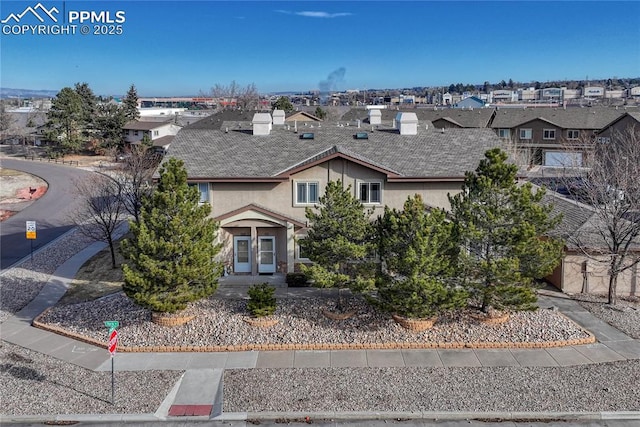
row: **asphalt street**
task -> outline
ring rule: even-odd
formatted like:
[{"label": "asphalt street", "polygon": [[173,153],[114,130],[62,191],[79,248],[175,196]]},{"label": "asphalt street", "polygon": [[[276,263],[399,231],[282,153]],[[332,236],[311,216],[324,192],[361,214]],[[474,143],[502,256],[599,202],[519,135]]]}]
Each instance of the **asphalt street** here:
[{"label": "asphalt street", "polygon": [[[36,251],[62,235],[74,227],[68,215],[76,208],[78,201],[71,190],[73,180],[88,176],[91,172],[71,166],[36,161],[0,158],[0,166],[4,168],[18,170],[38,176],[48,182],[49,186],[47,193],[42,197],[34,202],[29,208],[19,212],[10,218],[0,223],[0,270],[5,270],[23,258],[30,255],[32,248]],[[32,241],[26,239],[26,221],[36,221],[37,229],[37,238]]]}]

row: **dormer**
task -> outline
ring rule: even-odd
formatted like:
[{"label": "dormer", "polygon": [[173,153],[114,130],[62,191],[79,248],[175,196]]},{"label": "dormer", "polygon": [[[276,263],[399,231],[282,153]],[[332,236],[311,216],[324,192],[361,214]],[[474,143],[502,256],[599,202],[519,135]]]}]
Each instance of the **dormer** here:
[{"label": "dormer", "polygon": [[272,128],[272,119],[270,113],[255,113],[253,117],[252,123],[253,129],[253,135],[269,135]]},{"label": "dormer", "polygon": [[273,125],[284,125],[285,123],[285,112],[286,111],[277,109],[273,111]]},{"label": "dormer", "polygon": [[399,130],[401,135],[417,135],[418,119],[416,113],[410,112],[399,112],[396,116],[397,129]]}]

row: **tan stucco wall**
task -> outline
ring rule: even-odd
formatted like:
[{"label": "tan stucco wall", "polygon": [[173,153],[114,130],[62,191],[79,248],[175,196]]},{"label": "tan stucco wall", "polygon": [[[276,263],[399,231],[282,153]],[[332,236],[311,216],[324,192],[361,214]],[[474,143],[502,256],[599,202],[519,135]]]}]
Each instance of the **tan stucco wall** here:
[{"label": "tan stucco wall", "polygon": [[[562,291],[568,293],[579,293],[583,291],[583,284],[585,276],[583,272],[583,263],[587,261],[586,290],[589,293],[608,293],[609,280],[606,263],[590,259],[583,255],[575,255],[571,254],[565,256],[563,260],[562,275]],[[638,265],[624,272],[618,277],[617,292],[620,295],[640,295],[640,279]]]},{"label": "tan stucco wall", "polygon": [[319,194],[322,195],[326,186],[329,181],[341,180],[345,186],[351,185],[352,195],[356,195],[358,181],[365,180],[379,180],[382,184],[382,204],[366,206],[374,208],[374,217],[383,213],[384,205],[394,208],[401,209],[408,196],[416,194],[420,194],[428,205],[447,209],[451,208],[446,194],[460,192],[461,182],[434,183],[430,182],[392,183],[387,182],[384,174],[352,162],[341,159],[335,159],[317,166],[302,171],[292,176],[290,181],[281,183],[212,183],[211,188],[212,216],[216,217],[226,213],[254,203],[300,220],[305,219],[305,206],[295,206],[295,182],[300,181],[311,180],[318,181],[320,185]]},{"label": "tan stucco wall", "polygon": [[[351,185],[352,193],[355,197],[359,181],[374,180],[380,181],[382,185],[382,204],[364,205],[373,209],[372,219],[383,214],[385,205],[394,208],[401,209],[408,196],[419,194],[429,206],[450,209],[447,194],[454,194],[460,191],[462,182],[432,183],[427,182],[387,183],[385,174],[353,162],[337,158],[304,170],[292,176],[290,180],[282,183],[210,183],[209,192],[212,209],[211,216],[218,217],[252,204],[256,204],[285,216],[305,222],[305,208],[312,205],[295,205],[296,181],[317,181],[319,185],[319,195],[323,195],[328,181],[342,180],[344,187]],[[222,227],[219,238],[224,247],[219,258],[233,264],[233,235],[252,235],[252,261],[253,273],[257,274],[257,235],[272,235],[276,237],[276,254],[278,266],[293,272],[295,247],[293,224],[287,224],[285,220],[279,219],[269,220],[269,214],[250,212],[244,212],[222,221]]]}]

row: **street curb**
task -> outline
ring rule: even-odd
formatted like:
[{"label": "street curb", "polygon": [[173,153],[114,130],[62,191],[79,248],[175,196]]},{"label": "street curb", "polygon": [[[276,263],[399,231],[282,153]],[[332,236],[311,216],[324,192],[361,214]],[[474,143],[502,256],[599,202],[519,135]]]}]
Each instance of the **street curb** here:
[{"label": "street curb", "polygon": [[213,417],[203,416],[171,417],[159,417],[153,414],[95,414],[41,415],[12,416],[0,415],[0,424],[16,422],[70,422],[74,421],[83,422],[143,422],[147,421],[160,422],[168,419],[181,422],[188,421],[248,421],[252,420],[261,421],[298,421],[302,422],[317,420],[419,420],[449,421],[474,420],[486,422],[513,421],[529,422],[540,421],[585,421],[640,420],[640,411],[602,412],[464,412],[408,411],[373,412],[364,411],[356,412],[325,411],[327,412],[232,412]]}]

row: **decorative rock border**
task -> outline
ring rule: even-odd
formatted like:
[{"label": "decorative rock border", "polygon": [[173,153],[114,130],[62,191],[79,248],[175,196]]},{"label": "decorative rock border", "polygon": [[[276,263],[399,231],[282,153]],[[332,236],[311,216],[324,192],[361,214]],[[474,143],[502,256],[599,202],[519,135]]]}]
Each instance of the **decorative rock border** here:
[{"label": "decorative rock border", "polygon": [[431,328],[437,320],[437,317],[430,318],[424,319],[416,319],[408,318],[393,314],[392,316],[393,320],[404,328],[408,330],[416,332],[420,332]]},{"label": "decorative rock border", "polygon": [[510,312],[504,312],[497,316],[489,316],[478,313],[470,313],[469,316],[470,317],[479,323],[490,325],[499,325],[504,323],[508,321],[510,317]]},{"label": "decorative rock border", "polygon": [[177,315],[164,313],[152,312],[151,315],[151,321],[156,324],[161,326],[170,327],[183,325],[187,323],[195,318],[195,316],[183,315]]},{"label": "decorative rock border", "polygon": [[[455,342],[398,342],[376,343],[314,343],[292,344],[253,344],[231,345],[201,346],[148,346],[144,347],[136,346],[130,347],[118,346],[118,352],[228,352],[251,351],[269,351],[320,350],[361,350],[384,349],[504,349],[508,348],[519,349],[536,349],[579,345],[592,344],[596,342],[595,335],[576,324],[581,329],[587,334],[587,338],[558,341],[536,342],[477,342],[473,343]],[[33,320],[32,326],[106,349],[108,345],[105,332],[105,341],[100,341],[54,326],[40,322],[40,318],[44,316],[49,309],[47,309]],[[568,318],[563,313],[557,313]]]},{"label": "decorative rock border", "polygon": [[244,317],[242,320],[252,326],[260,327],[265,328],[273,326],[279,322],[278,318],[268,317]]}]

